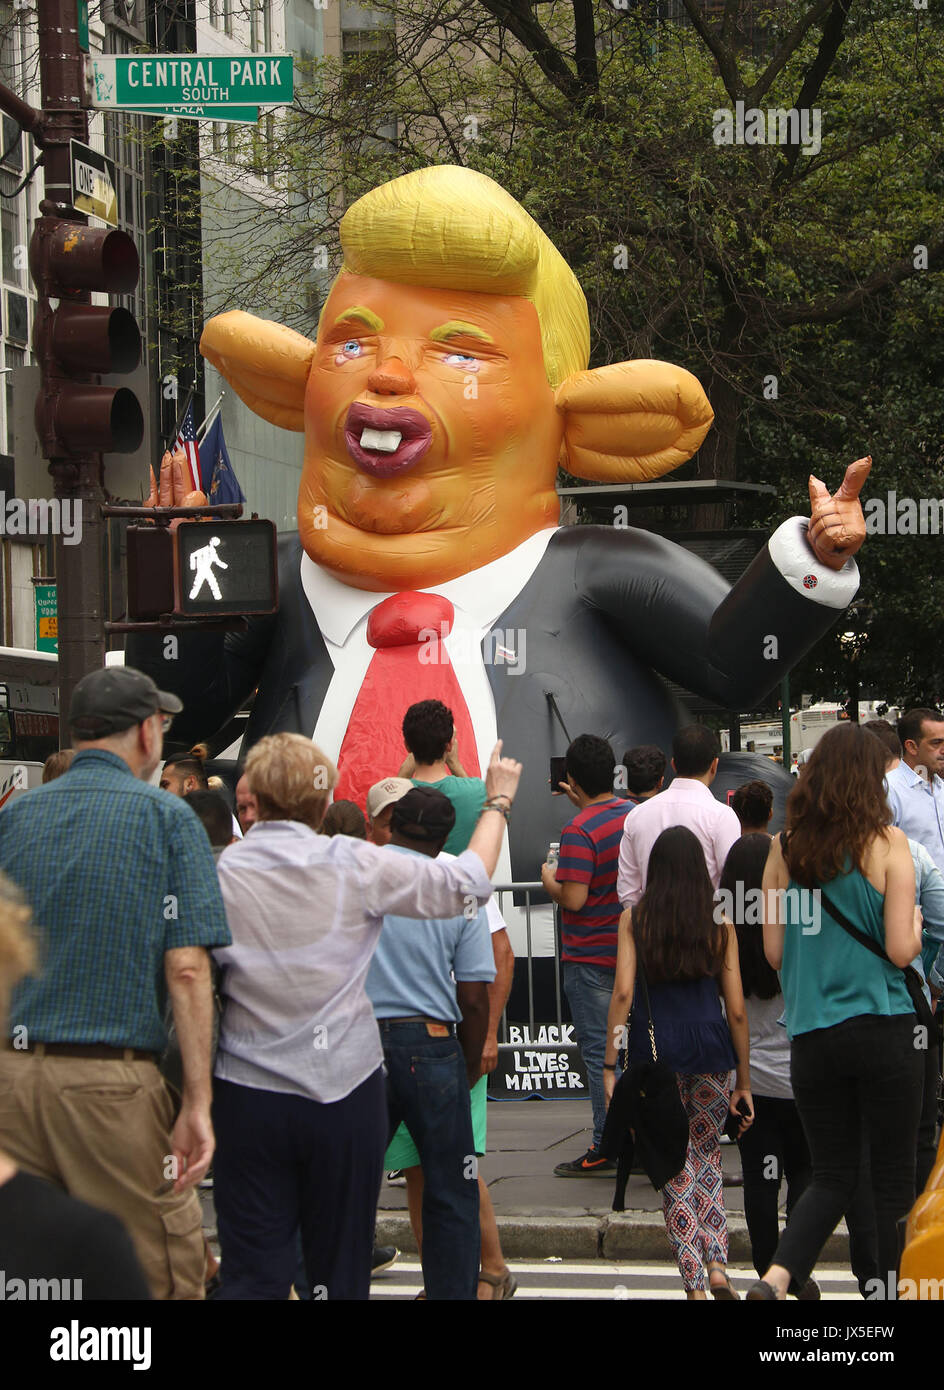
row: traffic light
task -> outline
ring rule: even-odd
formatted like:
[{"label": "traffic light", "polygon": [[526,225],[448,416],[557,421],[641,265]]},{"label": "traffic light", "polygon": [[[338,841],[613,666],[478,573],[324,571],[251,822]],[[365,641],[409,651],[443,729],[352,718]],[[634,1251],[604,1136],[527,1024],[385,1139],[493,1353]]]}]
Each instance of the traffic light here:
[{"label": "traffic light", "polygon": [[136,451],[143,441],[144,423],[141,406],[132,390],[100,385],[98,374],[134,372],[141,358],[140,330],[132,314],[124,308],[92,306],[90,292],[131,293],[137,284],[139,269],[138,251],[132,238],[119,230],[89,228],[86,224],[43,215],[36,223],[30,245],[30,270],[39,293],[32,350],[42,368],[42,384],[35,403],[35,422],[44,457],[51,459],[85,458],[90,454]]},{"label": "traffic light", "polygon": [[128,616],[131,621],[151,621],[166,615],[192,619],[273,614],[278,607],[278,578],[276,526],[270,520],[214,520],[205,521],[181,521],[174,530],[158,526],[136,526],[128,528]]}]

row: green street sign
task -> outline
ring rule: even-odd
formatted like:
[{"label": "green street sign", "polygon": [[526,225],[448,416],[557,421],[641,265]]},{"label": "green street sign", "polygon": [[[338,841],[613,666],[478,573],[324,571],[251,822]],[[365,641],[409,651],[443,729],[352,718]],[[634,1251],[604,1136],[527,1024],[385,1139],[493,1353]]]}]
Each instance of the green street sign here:
[{"label": "green street sign", "polygon": [[180,106],[207,109],[214,106],[274,106],[291,104],[293,97],[293,57],[287,54],[243,55],[192,55],[178,54],[92,55],[87,64],[90,102],[94,108],[144,111]]},{"label": "green street sign", "polygon": [[89,31],[88,8],[88,0],[77,0],[77,27],[78,45],[81,51],[89,53]]},{"label": "green street sign", "polygon": [[58,652],[58,628],[57,585],[35,585],[36,635],[36,647],[37,651]]},{"label": "green street sign", "polygon": [[208,120],[223,122],[257,124],[259,119],[259,108],[227,105],[177,105],[164,107],[120,108],[128,114],[140,114],[154,118]]}]

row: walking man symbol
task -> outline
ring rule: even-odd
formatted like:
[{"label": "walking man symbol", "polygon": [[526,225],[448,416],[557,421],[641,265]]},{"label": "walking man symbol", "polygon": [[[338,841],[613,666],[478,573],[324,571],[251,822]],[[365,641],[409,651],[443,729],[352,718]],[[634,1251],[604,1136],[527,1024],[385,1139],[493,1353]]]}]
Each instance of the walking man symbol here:
[{"label": "walking man symbol", "polygon": [[229,566],[219,558],[215,549],[220,543],[219,537],[212,537],[208,545],[194,551],[190,557],[190,568],[197,572],[189,597],[192,601],[197,597],[204,583],[208,585],[213,597],[219,601],[222,597],[221,591],[213,571],[214,565],[224,570]]}]

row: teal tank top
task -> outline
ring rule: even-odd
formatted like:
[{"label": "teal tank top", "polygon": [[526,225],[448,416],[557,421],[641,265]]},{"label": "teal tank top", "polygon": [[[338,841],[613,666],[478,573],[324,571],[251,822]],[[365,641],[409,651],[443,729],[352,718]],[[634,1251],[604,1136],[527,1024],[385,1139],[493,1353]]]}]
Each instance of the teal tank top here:
[{"label": "teal tank top", "polygon": [[[802,887],[791,878],[784,902],[785,937],[781,976],[788,1037],[832,1026],[859,1015],[890,1016],[913,1013],[913,1007],[901,969],[877,957],[851,937],[830,915],[822,898],[817,905],[813,890]],[[856,868],[824,885],[833,902],[863,934],[870,936],[884,951],[884,898]]]}]

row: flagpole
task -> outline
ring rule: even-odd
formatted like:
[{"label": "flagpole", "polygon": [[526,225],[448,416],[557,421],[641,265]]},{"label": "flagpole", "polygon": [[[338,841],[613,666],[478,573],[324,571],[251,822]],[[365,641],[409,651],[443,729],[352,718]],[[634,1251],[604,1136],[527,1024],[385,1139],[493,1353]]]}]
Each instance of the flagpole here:
[{"label": "flagpole", "polygon": [[192,386],[188,393],[182,410],[181,410],[176,428],[167,446],[166,452],[172,452],[177,439],[183,426],[187,411],[190,407],[195,393],[195,387]]},{"label": "flagpole", "polygon": [[196,431],[197,443],[201,442],[209,430],[221,408],[221,403],[226,393],[224,389],[220,394],[203,421]]}]

